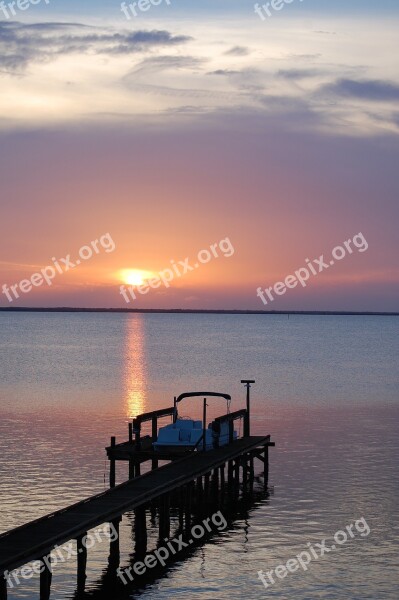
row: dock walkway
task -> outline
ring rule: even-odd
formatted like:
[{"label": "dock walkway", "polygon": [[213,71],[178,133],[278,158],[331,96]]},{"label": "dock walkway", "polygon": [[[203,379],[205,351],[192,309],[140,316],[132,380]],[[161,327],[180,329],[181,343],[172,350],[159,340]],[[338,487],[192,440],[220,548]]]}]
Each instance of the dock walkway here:
[{"label": "dock walkway", "polygon": [[206,452],[196,452],[137,477],[104,492],[0,535],[0,577],[6,572],[16,569],[33,560],[38,560],[49,555],[52,549],[74,539],[79,539],[91,529],[119,518],[127,511],[143,507],[149,502],[177,489],[241,456],[251,453],[259,454],[265,452],[265,457],[269,446],[275,446],[268,436],[252,436],[240,439],[229,445]]}]

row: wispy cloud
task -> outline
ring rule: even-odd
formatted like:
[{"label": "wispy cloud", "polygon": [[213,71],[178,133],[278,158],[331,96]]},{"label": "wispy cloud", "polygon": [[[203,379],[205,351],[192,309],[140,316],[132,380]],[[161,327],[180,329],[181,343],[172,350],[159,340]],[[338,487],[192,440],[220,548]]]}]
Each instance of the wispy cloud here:
[{"label": "wispy cloud", "polygon": [[17,22],[0,23],[0,69],[9,72],[22,72],[31,62],[48,62],[62,55],[73,54],[90,54],[127,55],[150,49],[174,46],[187,42],[193,38],[183,35],[174,35],[164,30],[153,30],[149,31],[141,30],[133,32],[114,32],[78,23],[52,23],[24,24]]},{"label": "wispy cloud", "polygon": [[323,92],[337,96],[353,98],[369,101],[382,102],[399,100],[399,85],[392,82],[379,80],[364,80],[340,79],[331,84],[325,85],[322,89]]},{"label": "wispy cloud", "polygon": [[277,77],[289,80],[299,80],[303,79],[316,77],[322,73],[322,71],[315,69],[302,69],[293,68],[289,69],[282,69],[277,72]]},{"label": "wispy cloud", "polygon": [[246,47],[242,46],[234,46],[225,52],[224,54],[228,56],[248,56],[250,53],[250,49]]},{"label": "wispy cloud", "polygon": [[163,114],[170,124],[172,115],[198,116],[228,114],[243,115],[236,123],[237,127],[255,113],[286,127],[337,134],[380,132],[396,133],[398,129],[394,103],[399,99],[399,84],[391,67],[376,53],[353,52],[353,47],[364,40],[365,32],[360,26],[348,41],[334,23],[343,45],[337,48],[335,35],[322,35],[311,29],[294,45],[291,38],[297,29],[271,29],[266,39],[263,31],[226,28],[222,40],[219,24],[176,22],[176,31],[156,29],[130,31],[120,28],[67,22],[27,24],[15,22],[0,23],[0,74],[5,92],[0,98],[0,129],[16,124],[80,122],[89,119],[127,121],[161,119]]},{"label": "wispy cloud", "polygon": [[204,59],[188,56],[182,56],[165,55],[161,56],[157,56],[145,58],[137,64],[131,72],[127,74],[126,78],[129,79],[131,74],[144,73],[153,73],[159,71],[163,72],[167,70],[196,69],[200,67],[205,62]]}]

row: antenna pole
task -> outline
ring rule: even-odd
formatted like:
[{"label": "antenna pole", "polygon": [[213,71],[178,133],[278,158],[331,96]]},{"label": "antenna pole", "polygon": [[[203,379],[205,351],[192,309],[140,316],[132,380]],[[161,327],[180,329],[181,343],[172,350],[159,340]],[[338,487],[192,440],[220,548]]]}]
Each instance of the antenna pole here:
[{"label": "antenna pole", "polygon": [[250,435],[250,392],[251,384],[256,382],[254,381],[256,380],[241,380],[241,384],[242,382],[246,388],[246,409],[247,413],[246,418],[244,422],[244,437],[249,437]]}]

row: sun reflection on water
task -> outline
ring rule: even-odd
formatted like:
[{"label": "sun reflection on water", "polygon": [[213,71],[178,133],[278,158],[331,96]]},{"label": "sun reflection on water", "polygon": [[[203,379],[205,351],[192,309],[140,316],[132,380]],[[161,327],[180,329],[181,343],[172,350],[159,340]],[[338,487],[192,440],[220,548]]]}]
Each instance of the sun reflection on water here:
[{"label": "sun reflection on water", "polygon": [[125,373],[126,405],[126,415],[130,420],[139,414],[146,412],[147,408],[147,369],[145,353],[145,340],[144,321],[141,315],[130,315],[126,325]]}]

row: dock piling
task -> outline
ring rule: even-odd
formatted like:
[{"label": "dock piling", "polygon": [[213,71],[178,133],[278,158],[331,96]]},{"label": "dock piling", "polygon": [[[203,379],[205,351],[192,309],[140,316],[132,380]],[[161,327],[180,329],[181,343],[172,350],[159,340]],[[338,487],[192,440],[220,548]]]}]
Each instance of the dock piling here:
[{"label": "dock piling", "polygon": [[165,492],[160,498],[160,507],[159,530],[159,538],[161,539],[169,537],[170,533],[170,494]]},{"label": "dock piling", "polygon": [[146,552],[147,548],[147,531],[146,510],[146,506],[142,506],[134,511],[135,515],[135,548],[136,554],[140,556],[144,556]]},{"label": "dock piling", "polygon": [[51,555],[49,554],[48,556],[41,559],[43,563],[43,569],[40,574],[40,600],[50,600],[51,586],[52,579],[51,560]]},{"label": "dock piling", "polygon": [[1,577],[0,575],[0,600],[7,600],[7,581],[3,574]]},{"label": "dock piling", "polygon": [[[152,438],[155,442],[157,440],[158,432],[158,420],[156,416],[155,415],[152,419]],[[153,458],[152,461],[152,468],[153,470],[157,468],[158,468],[158,464],[159,464],[157,459]]]},{"label": "dock piling", "polygon": [[268,486],[269,468],[269,446],[265,444],[264,449],[264,484],[265,490]]},{"label": "dock piling", "polygon": [[120,538],[119,531],[120,523],[123,517],[119,517],[110,522],[116,534],[114,538],[110,540],[109,555],[109,566],[114,569],[118,569],[120,562]]},{"label": "dock piling", "polygon": [[86,577],[87,558],[86,537],[87,533],[85,533],[77,539],[77,587],[78,593],[84,592],[86,581],[87,575]]},{"label": "dock piling", "polygon": [[[111,457],[110,460],[110,488],[114,488],[116,484],[116,463],[115,459]],[[112,435],[111,440],[111,448],[115,448],[116,444],[116,437]]]}]

